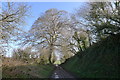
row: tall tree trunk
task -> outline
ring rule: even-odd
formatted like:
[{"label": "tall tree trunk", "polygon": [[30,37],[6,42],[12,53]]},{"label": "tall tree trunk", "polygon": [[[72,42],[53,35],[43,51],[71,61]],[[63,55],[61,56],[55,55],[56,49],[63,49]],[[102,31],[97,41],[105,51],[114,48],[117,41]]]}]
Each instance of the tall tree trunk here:
[{"label": "tall tree trunk", "polygon": [[48,59],[50,64],[51,62],[52,64],[52,59],[51,61],[52,57],[52,56],[54,48],[53,44],[51,44],[50,47],[49,59]]},{"label": "tall tree trunk", "polygon": [[93,45],[91,44],[91,40],[90,33],[88,31],[88,36],[89,46]]},{"label": "tall tree trunk", "polygon": [[80,41],[76,41],[78,42],[79,50],[79,51],[83,51],[81,46]]}]

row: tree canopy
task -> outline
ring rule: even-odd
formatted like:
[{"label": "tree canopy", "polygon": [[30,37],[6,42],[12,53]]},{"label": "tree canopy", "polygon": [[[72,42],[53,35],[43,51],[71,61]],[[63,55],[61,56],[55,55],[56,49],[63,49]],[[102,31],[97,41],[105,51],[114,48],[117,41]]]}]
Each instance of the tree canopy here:
[{"label": "tree canopy", "polygon": [[[2,2],[2,7],[0,7],[0,9],[2,9],[0,13],[0,46],[1,48],[9,45],[8,44],[9,42],[7,41],[11,41],[13,37],[16,37],[14,36],[19,35],[19,31],[23,31],[20,29],[20,25],[21,27],[25,22],[25,18],[29,15],[28,12],[29,6],[23,3],[8,2],[4,2],[3,4]],[[5,50],[1,51],[4,52],[4,51]]]}]

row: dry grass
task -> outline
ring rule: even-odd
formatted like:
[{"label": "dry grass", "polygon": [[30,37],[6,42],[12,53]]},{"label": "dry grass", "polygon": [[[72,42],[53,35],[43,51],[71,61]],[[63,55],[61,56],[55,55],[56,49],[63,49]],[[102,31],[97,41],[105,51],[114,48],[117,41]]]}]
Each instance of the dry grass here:
[{"label": "dry grass", "polygon": [[3,78],[48,78],[50,75],[53,69],[53,66],[51,65],[41,65],[32,63],[31,65],[31,63],[27,63],[23,61],[12,59],[14,58],[2,58],[2,74]]}]

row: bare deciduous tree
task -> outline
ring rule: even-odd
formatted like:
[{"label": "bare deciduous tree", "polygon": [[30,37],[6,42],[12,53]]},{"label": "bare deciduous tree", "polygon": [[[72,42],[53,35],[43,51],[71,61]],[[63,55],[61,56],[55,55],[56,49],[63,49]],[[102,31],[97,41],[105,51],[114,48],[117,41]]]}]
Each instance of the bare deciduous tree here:
[{"label": "bare deciduous tree", "polygon": [[65,35],[69,33],[65,31],[69,29],[69,20],[67,16],[67,12],[62,10],[52,9],[50,9],[48,10],[37,19],[33,25],[31,31],[30,29],[30,33],[32,37],[28,37],[30,38],[27,40],[32,42],[32,45],[37,45],[35,46],[44,48],[49,49],[48,56],[49,54],[49,60],[51,63],[51,54],[53,54],[55,49],[57,48],[55,47],[59,47],[63,45],[60,44],[61,40],[62,39],[66,38]]},{"label": "bare deciduous tree", "polygon": [[11,40],[11,36],[13,39],[13,36],[18,35],[20,30],[21,30],[20,27],[22,25],[25,23],[25,18],[29,15],[28,12],[28,11],[30,7],[24,3],[7,2],[3,2],[5,3],[2,3],[2,7],[0,7],[2,9],[0,13],[0,45],[1,47],[7,43]]}]

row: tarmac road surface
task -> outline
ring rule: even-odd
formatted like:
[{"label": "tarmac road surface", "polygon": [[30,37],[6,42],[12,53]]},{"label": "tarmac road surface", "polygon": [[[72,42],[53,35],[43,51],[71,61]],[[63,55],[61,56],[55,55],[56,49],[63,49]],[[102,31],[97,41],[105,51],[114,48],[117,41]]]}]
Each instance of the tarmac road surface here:
[{"label": "tarmac road surface", "polygon": [[58,66],[57,66],[51,77],[52,78],[56,79],[63,78],[72,78],[72,80],[76,80],[75,77],[70,74],[63,69],[62,67]]}]

